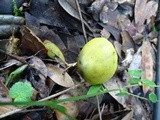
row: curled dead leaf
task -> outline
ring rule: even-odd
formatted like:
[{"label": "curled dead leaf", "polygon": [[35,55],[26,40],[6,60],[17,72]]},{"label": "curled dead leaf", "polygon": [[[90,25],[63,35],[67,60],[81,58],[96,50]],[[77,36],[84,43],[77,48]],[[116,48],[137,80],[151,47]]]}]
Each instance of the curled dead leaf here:
[{"label": "curled dead leaf", "polygon": [[48,64],[46,65],[48,69],[48,77],[54,81],[56,83],[61,86],[66,87],[70,87],[74,86],[74,83],[72,79],[67,72],[66,72],[61,68],[58,67],[51,64]]}]

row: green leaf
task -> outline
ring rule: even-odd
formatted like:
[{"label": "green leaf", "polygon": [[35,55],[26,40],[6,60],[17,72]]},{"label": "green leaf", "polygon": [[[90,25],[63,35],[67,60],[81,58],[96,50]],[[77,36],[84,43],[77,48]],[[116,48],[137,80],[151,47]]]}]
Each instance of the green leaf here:
[{"label": "green leaf", "polygon": [[25,14],[23,12],[18,9],[16,4],[15,0],[12,0],[13,6],[13,12],[15,15],[16,16],[23,16]]},{"label": "green leaf", "polygon": [[149,94],[149,100],[153,102],[154,103],[158,102],[157,95],[153,92]]},{"label": "green leaf", "polygon": [[121,96],[121,97],[130,95],[131,94],[126,91],[121,91],[115,95],[120,96]]},{"label": "green leaf", "polygon": [[129,81],[130,84],[135,84],[141,82],[141,79],[136,78],[133,78],[129,79]]},{"label": "green leaf", "polygon": [[156,26],[153,26],[153,30],[154,32],[158,32],[158,30]]},{"label": "green leaf", "polygon": [[142,79],[143,85],[145,86],[152,87],[156,87],[157,86],[153,81],[146,79]]},{"label": "green leaf", "polygon": [[28,65],[26,64],[18,68],[10,74],[8,78],[6,80],[5,85],[7,85],[11,82],[16,81],[19,79],[21,73],[26,69]]},{"label": "green leaf", "polygon": [[92,85],[89,89],[87,93],[87,95],[91,94],[98,93],[99,89],[100,90],[102,86],[102,84],[98,84],[100,85]]},{"label": "green leaf", "polygon": [[22,101],[20,102],[25,101],[30,101],[30,97],[32,96],[34,88],[33,90],[33,88],[29,82],[18,82],[16,83],[10,88],[9,92],[9,96],[15,100],[16,101]]},{"label": "green leaf", "polygon": [[130,76],[135,77],[142,77],[140,76],[144,73],[139,69],[134,69],[136,70],[130,70],[127,72]]}]

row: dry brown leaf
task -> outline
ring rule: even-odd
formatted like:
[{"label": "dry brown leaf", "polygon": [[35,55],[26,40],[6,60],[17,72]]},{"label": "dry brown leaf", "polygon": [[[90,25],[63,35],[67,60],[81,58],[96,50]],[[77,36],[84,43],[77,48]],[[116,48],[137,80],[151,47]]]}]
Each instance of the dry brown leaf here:
[{"label": "dry brown leaf", "polygon": [[114,41],[114,45],[117,53],[121,60],[122,60],[122,53],[121,55],[122,49],[122,43],[121,45],[118,41]]},{"label": "dry brown leaf", "polygon": [[135,11],[134,9],[135,15],[134,14],[135,18],[135,23],[141,25],[143,25],[146,20],[149,21],[146,23],[150,22],[150,20],[152,16],[156,16],[156,12],[158,8],[158,3],[156,1],[150,0],[151,1],[147,2],[149,0],[136,0],[135,7]]},{"label": "dry brown leaf", "polygon": [[20,30],[22,35],[22,46],[20,47],[27,49],[25,50],[30,50],[28,51],[33,53],[32,54],[40,53],[38,54],[42,55],[47,54],[47,51],[44,45],[43,46],[43,42],[30,30],[27,26],[23,26]]},{"label": "dry brown leaf", "polygon": [[110,34],[107,30],[103,28],[101,31],[101,35],[107,39],[109,39],[110,35]]},{"label": "dry brown leaf", "polygon": [[[2,84],[4,83],[0,81],[0,102],[10,102],[13,100],[9,97],[8,93],[8,90],[4,84]],[[18,108],[10,105],[6,105],[8,106],[0,106],[0,117],[1,119],[1,115],[5,114],[6,113],[10,112]]]},{"label": "dry brown leaf", "polygon": [[126,116],[121,119],[123,120],[132,120],[133,114],[133,110],[131,110]]},{"label": "dry brown leaf", "polygon": [[[75,18],[79,20],[81,20],[77,7],[76,2],[75,0],[64,0],[66,1],[62,0],[58,0],[59,3],[62,8],[70,15]],[[82,21],[87,28],[91,31],[93,31],[91,27],[89,25],[85,20],[84,21],[82,17]]]},{"label": "dry brown leaf", "polygon": [[142,47],[141,47],[139,48],[138,48],[137,52],[133,55],[133,59],[130,65],[129,66],[128,70],[142,69],[141,68],[141,61],[142,57],[141,52],[142,54]]},{"label": "dry brown leaf", "polygon": [[49,89],[47,85],[46,84],[46,79],[48,74],[48,70],[46,66],[43,61],[39,58],[38,57],[34,57],[32,58],[27,62],[33,67],[30,67],[29,70],[29,78],[31,82],[34,87],[39,93],[40,97],[43,98],[47,97],[49,94]]},{"label": "dry brown leaf", "polygon": [[13,54],[18,55],[20,52],[18,48],[19,40],[20,39],[13,37],[15,36],[11,36],[8,42],[5,47],[6,47],[6,52],[10,54]]},{"label": "dry brown leaf", "polygon": [[[74,117],[76,117],[77,116],[79,111],[78,106],[76,101],[66,101],[68,102],[63,102],[58,104],[66,108],[66,112],[70,115]],[[62,113],[58,110],[55,110],[55,115],[56,113],[57,120],[66,120],[69,118],[67,116]],[[58,97],[58,100],[66,99],[72,97],[71,95],[67,94],[62,94],[62,95]]]},{"label": "dry brown leaf", "polygon": [[[142,70],[144,73],[142,77],[142,78],[147,79],[152,81],[153,80],[154,70],[153,71],[154,62],[152,54],[152,48],[150,43],[148,43],[150,42],[146,40],[146,42],[144,39],[142,46]],[[144,93],[147,93],[150,88],[145,86],[143,86],[143,89]]]},{"label": "dry brown leaf", "polygon": [[130,50],[132,47],[134,51],[136,47],[136,46],[133,40],[130,35],[127,31],[123,30],[121,33],[122,39],[122,49],[125,54],[129,48]]},{"label": "dry brown leaf", "polygon": [[36,57],[34,57],[29,60],[29,63],[32,67],[33,65],[33,69],[34,68],[40,73],[38,74],[42,74],[44,78],[44,80],[47,76],[47,68],[43,61],[39,58],[35,56]]},{"label": "dry brown leaf", "polygon": [[[112,90],[117,88],[118,89],[123,87],[123,84],[118,77],[119,76],[114,75],[116,76],[113,76],[110,80],[103,84],[108,90]],[[112,91],[114,92],[110,92],[109,94],[125,108],[128,106],[126,100],[127,102],[128,97],[126,96],[127,97],[122,97],[115,95],[119,93],[119,91]]]},{"label": "dry brown leaf", "polygon": [[134,120],[151,120],[149,117],[149,112],[148,114],[147,108],[145,108],[142,104],[142,102],[138,99],[132,96],[130,96],[128,102],[129,100],[130,104],[132,107]]},{"label": "dry brown leaf", "polygon": [[64,71],[64,69],[58,67],[51,64],[48,64],[46,65],[48,69],[48,77],[54,81],[56,83],[61,86],[66,87],[70,87],[74,86],[74,83],[72,79],[67,72]]}]

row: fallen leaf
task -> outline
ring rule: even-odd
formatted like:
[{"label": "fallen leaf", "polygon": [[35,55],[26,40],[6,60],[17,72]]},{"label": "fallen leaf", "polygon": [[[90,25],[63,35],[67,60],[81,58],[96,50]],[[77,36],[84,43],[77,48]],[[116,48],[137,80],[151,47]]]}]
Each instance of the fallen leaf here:
[{"label": "fallen leaf", "polygon": [[152,16],[156,16],[156,12],[158,8],[158,3],[156,1],[150,0],[151,1],[145,0],[136,0],[134,12],[135,14],[134,13],[135,22],[136,24],[143,25],[146,20],[150,22]]},{"label": "fallen leaf", "polygon": [[141,56],[142,52],[142,47],[141,47],[139,48],[138,48],[137,52],[133,55],[133,59],[130,65],[129,66],[128,70],[142,69],[141,68],[141,64],[142,54]]},{"label": "fallen leaf", "polygon": [[127,31],[123,31],[121,32],[122,40],[122,49],[125,54],[126,54],[127,50],[131,48],[133,48],[134,51],[136,48],[136,46],[133,40]]},{"label": "fallen leaf", "polygon": [[46,80],[48,72],[47,68],[43,61],[39,58],[38,57],[34,57],[32,58],[28,61],[29,65],[29,76],[28,80],[30,80],[30,81],[34,87],[39,93],[40,97],[43,98],[49,95],[49,89],[47,85],[46,84]]},{"label": "fallen leaf", "polygon": [[[66,1],[62,0],[58,0],[59,3],[62,8],[70,15],[75,18],[79,20],[81,20],[77,7],[76,1],[74,0],[64,0]],[[91,31],[94,31],[92,29],[86,21],[82,18],[82,21],[87,28]]]},{"label": "fallen leaf", "polygon": [[48,40],[46,40],[43,42],[45,46],[48,51],[47,54],[50,58],[54,59],[56,55],[57,56],[62,60],[65,61],[64,55],[63,54],[59,48],[52,42]]},{"label": "fallen leaf", "polygon": [[[6,86],[0,81],[0,89],[1,87],[0,92],[0,102],[10,102],[13,100],[9,97],[8,92],[8,90]],[[9,105],[5,106],[0,106],[0,117],[1,119],[1,115],[5,114],[14,110],[18,108],[17,107]]]},{"label": "fallen leaf", "polygon": [[10,54],[18,55],[20,52],[19,48],[18,50],[18,45],[20,40],[19,39],[14,37],[15,36],[11,36],[8,42],[5,47],[6,48],[6,52]]},{"label": "fallen leaf", "polygon": [[133,110],[129,111],[131,112],[127,112],[129,113],[125,115],[126,116],[121,119],[123,120],[132,120],[133,114]]},{"label": "fallen leaf", "polygon": [[[78,106],[76,101],[66,101],[68,102],[63,102],[58,104],[66,108],[66,112],[70,115],[74,117],[76,117],[77,116],[79,111]],[[67,120],[68,118],[68,117],[59,111],[57,110],[55,110],[55,113],[58,120]],[[63,94],[59,96],[57,100],[67,99],[68,98],[73,97],[71,95],[67,94]]]},{"label": "fallen leaf", "polygon": [[141,101],[138,99],[132,96],[130,96],[128,100],[131,106],[132,106],[133,112],[133,116],[135,120],[151,120],[150,116],[149,118],[149,114],[146,107],[145,109],[144,106],[143,106]]},{"label": "fallen leaf", "polygon": [[[110,79],[110,80],[103,84],[108,90],[112,90],[117,88],[118,89],[123,87],[123,84],[118,77],[119,76],[114,75],[116,76],[112,76],[114,77]],[[127,102],[128,97],[127,96],[125,97],[117,96],[116,94],[120,93],[118,92],[120,91],[112,91],[114,92],[110,92],[109,94],[125,108],[128,106],[126,100]]]},{"label": "fallen leaf", "polygon": [[110,34],[107,30],[103,28],[101,31],[101,35],[107,39],[109,39],[110,35]]},{"label": "fallen leaf", "polygon": [[[24,48],[25,48],[31,52],[32,54],[36,54],[37,53],[41,55],[47,54],[47,51],[42,41],[26,26],[23,26],[20,30],[20,31],[22,35],[22,42],[21,40],[22,44],[21,47]],[[25,52],[29,53],[26,51],[25,51]]]},{"label": "fallen leaf", "polygon": [[77,117],[78,120],[84,120],[88,118],[89,119],[91,119],[92,116],[98,112],[97,105],[96,105],[93,103],[89,101],[84,101],[80,100],[79,102],[78,100],[79,112],[79,113]]},{"label": "fallen leaf", "polygon": [[112,34],[115,39],[116,40],[120,40],[120,30],[113,26],[112,25],[99,23],[100,27],[101,26],[107,31]]},{"label": "fallen leaf", "polygon": [[[142,46],[142,70],[144,73],[142,77],[143,79],[147,79],[153,81],[154,74],[153,65],[154,67],[154,62],[152,54],[152,49],[151,45],[148,40],[144,40]],[[145,94],[146,92],[147,94],[148,90],[150,90],[152,89],[146,86],[143,86],[143,90]]]},{"label": "fallen leaf", "polygon": [[117,53],[121,60],[122,60],[122,53],[121,55],[122,49],[122,43],[121,45],[118,41],[114,41],[114,45]]},{"label": "fallen leaf", "polygon": [[54,81],[56,83],[61,86],[66,87],[70,87],[74,86],[74,83],[72,79],[66,71],[64,71],[64,69],[58,67],[51,64],[48,64],[46,65],[48,69],[48,77]]},{"label": "fallen leaf", "polygon": [[80,19],[77,8],[76,1],[72,0],[68,0],[64,1],[62,0],[58,0],[59,3],[64,10],[73,17],[80,20]]},{"label": "fallen leaf", "polygon": [[94,18],[97,22],[100,18],[99,17],[99,15],[102,9],[105,4],[106,1],[104,0],[96,0],[91,4],[90,8],[91,14],[92,12],[93,20]]}]

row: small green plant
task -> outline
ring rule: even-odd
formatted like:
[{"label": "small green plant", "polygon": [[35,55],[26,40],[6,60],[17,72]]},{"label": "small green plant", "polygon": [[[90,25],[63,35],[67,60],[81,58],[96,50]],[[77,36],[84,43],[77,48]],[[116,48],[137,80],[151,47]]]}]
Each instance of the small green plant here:
[{"label": "small green plant", "polygon": [[[107,93],[114,91],[119,91],[118,96],[126,96],[131,95],[138,98],[150,101],[154,103],[158,102],[158,100],[156,94],[153,92],[149,94],[149,98],[145,98],[128,92],[127,89],[136,86],[141,86],[143,85],[151,87],[158,87],[154,82],[149,80],[139,78],[144,73],[140,70],[132,70],[128,71],[128,73],[131,77],[127,86],[122,86],[124,87],[120,88],[109,90],[106,88],[104,88],[102,84],[96,85],[91,86],[86,95],[77,96],[64,99],[60,100],[41,101],[28,101],[30,102],[24,101],[20,102],[17,100],[14,102],[0,102],[0,105],[19,105],[36,106],[47,106],[58,110],[64,114],[67,115],[70,120],[75,120],[75,118],[74,118],[67,113],[66,114],[66,109],[62,106],[58,104],[60,103],[70,101],[74,101],[88,98]],[[13,91],[15,91],[17,92],[13,93],[12,92],[13,96],[15,96],[16,93],[18,97],[20,92],[22,92],[20,89],[17,91],[17,88],[19,87],[15,87]],[[22,88],[27,90],[28,93],[28,88]],[[21,95],[19,96],[23,97],[23,95]],[[27,94],[25,93],[23,90],[23,93]],[[28,95],[27,99],[29,97]],[[15,97],[11,97],[14,98],[16,98]],[[9,95],[12,96],[11,94]],[[10,90],[11,92],[11,89]]]},{"label": "small green plant", "polygon": [[31,101],[31,97],[33,93],[34,89],[33,88],[29,82],[17,82],[10,88],[9,92],[9,96],[14,99],[14,101],[20,102]]},{"label": "small green plant", "polygon": [[5,85],[9,85],[11,82],[16,82],[16,80],[18,80],[22,72],[26,69],[28,65],[26,64],[24,65],[23,65],[18,68],[12,72],[11,72],[9,76],[6,80]]},{"label": "small green plant", "polygon": [[25,14],[20,10],[18,9],[16,4],[15,0],[12,0],[13,6],[13,12],[15,16],[23,16]]},{"label": "small green plant", "polygon": [[[116,95],[118,96],[122,96],[120,97],[131,95],[138,98],[146,100],[149,100],[154,103],[158,102],[158,100],[156,94],[153,92],[152,91],[149,95],[149,98],[142,97],[131,93],[127,91],[129,90],[126,90],[132,87],[142,86],[153,87],[151,88],[156,87],[158,87],[153,81],[145,79],[142,79],[141,77],[143,73],[141,70],[137,69],[138,70],[129,70],[128,73],[131,77],[129,81],[128,85],[124,86],[121,88],[114,89],[106,91],[107,92],[118,91],[120,92]],[[89,95],[93,93],[99,93],[102,87],[102,85],[98,85],[94,86],[95,85],[91,86],[89,90],[88,91],[87,95]],[[107,89],[105,88],[104,87],[102,91],[104,91]]]}]

